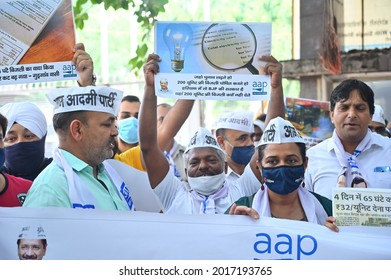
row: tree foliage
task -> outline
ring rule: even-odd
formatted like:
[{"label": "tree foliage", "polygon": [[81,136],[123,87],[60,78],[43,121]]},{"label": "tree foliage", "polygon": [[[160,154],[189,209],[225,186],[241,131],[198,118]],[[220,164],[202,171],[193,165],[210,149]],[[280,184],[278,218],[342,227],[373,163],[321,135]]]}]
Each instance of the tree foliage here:
[{"label": "tree foliage", "polygon": [[139,0],[141,1],[133,0],[77,0],[74,6],[74,15],[76,28],[80,29],[84,29],[84,22],[89,19],[88,13],[88,9],[93,5],[104,3],[104,7],[107,11],[110,7],[116,10],[120,9],[129,10],[129,6],[134,10],[134,14],[137,18],[137,22],[144,31],[144,35],[142,37],[141,42],[138,46],[134,57],[130,59],[129,64],[134,69],[141,69],[144,63],[148,51],[148,47],[146,41],[151,32],[159,14],[160,13],[165,12],[164,5],[168,3],[168,0]]}]

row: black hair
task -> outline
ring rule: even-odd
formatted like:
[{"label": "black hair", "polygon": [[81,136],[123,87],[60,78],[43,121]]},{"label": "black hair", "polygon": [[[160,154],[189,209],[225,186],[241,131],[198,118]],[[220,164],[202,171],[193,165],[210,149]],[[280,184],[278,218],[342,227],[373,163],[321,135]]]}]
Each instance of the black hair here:
[{"label": "black hair", "polygon": [[264,113],[263,113],[257,117],[257,119],[263,122],[265,122],[266,118],[266,114]]},{"label": "black hair", "polygon": [[353,79],[347,79],[340,83],[332,92],[330,98],[330,111],[333,111],[335,107],[337,102],[342,102],[349,99],[350,95],[353,90],[358,90],[361,97],[364,101],[368,103],[371,116],[373,115],[375,110],[374,103],[374,93],[372,89],[365,83],[359,80]]},{"label": "black hair", "polygon": [[122,102],[126,101],[129,102],[136,102],[141,103],[139,98],[137,96],[133,95],[127,95],[123,97],[121,101]]}]

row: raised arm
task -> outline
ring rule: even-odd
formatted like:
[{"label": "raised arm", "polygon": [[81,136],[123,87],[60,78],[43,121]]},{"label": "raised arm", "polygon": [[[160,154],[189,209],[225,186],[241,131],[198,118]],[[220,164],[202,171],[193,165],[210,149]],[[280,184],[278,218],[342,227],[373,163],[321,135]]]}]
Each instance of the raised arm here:
[{"label": "raised arm", "polygon": [[74,51],[74,55],[72,61],[72,62],[76,67],[79,73],[80,77],[78,81],[79,86],[83,86],[81,87],[93,85],[95,84],[93,73],[94,68],[93,67],[93,62],[91,57],[85,50],[84,44],[82,43],[77,43],[75,46]]},{"label": "raised arm", "polygon": [[194,104],[194,100],[178,99],[167,115],[166,115],[158,129],[158,146],[163,152],[169,144],[171,139],[174,138],[190,114]]},{"label": "raised arm", "polygon": [[263,56],[258,59],[268,62],[264,68],[264,73],[261,74],[271,75],[271,92],[270,99],[268,103],[268,108],[266,116],[265,125],[267,125],[270,120],[274,118],[279,116],[285,119],[285,109],[283,92],[282,81],[282,64],[272,56]]},{"label": "raised arm", "polygon": [[150,54],[147,59],[147,62],[144,66],[143,71],[144,69],[145,86],[143,100],[141,103],[141,107],[139,117],[139,142],[143,158],[147,171],[151,187],[154,188],[163,180],[169,170],[169,163],[158,145],[157,136],[157,114],[156,110],[157,102],[157,98],[155,94],[154,81],[154,76],[159,70],[158,62],[160,59],[158,55],[154,54]]},{"label": "raised arm", "polygon": [[[272,56],[262,56],[258,59],[268,62],[267,63],[264,68],[264,73],[259,73],[265,75],[271,75],[271,94],[268,106],[265,123],[267,125],[270,120],[278,116],[285,118],[285,109],[283,92],[282,81],[282,64],[276,59]],[[250,165],[252,170],[256,176],[261,182],[262,179],[261,174],[257,168],[256,163],[258,157],[257,148],[251,160]]]}]

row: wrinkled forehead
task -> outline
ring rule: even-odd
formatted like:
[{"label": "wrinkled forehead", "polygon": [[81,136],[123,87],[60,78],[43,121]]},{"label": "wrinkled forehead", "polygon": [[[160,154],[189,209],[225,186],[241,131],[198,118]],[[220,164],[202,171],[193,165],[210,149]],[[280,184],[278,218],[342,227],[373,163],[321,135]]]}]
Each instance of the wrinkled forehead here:
[{"label": "wrinkled forehead", "polygon": [[197,147],[190,149],[188,152],[189,156],[189,160],[196,158],[202,158],[211,157],[213,156],[218,157],[218,154],[217,149],[210,147]]}]

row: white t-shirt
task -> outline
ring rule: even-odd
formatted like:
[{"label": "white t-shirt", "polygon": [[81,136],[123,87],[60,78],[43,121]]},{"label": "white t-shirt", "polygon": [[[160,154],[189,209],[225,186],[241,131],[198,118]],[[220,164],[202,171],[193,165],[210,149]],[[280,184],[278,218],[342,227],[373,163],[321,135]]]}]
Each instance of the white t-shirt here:
[{"label": "white t-shirt", "polygon": [[[335,153],[336,146],[331,137],[318,144],[308,149],[307,154],[309,160],[305,175],[305,187],[313,191],[332,200],[332,188],[337,187],[337,179],[342,167],[341,167]],[[370,148],[364,151],[357,157],[356,162],[367,183],[367,188],[391,188],[391,138],[382,136],[376,133],[367,132],[371,134]],[[386,172],[380,172],[375,170],[389,170]]]},{"label": "white t-shirt", "polygon": [[[190,189],[187,182],[181,181],[172,174],[174,173],[169,171],[166,176],[158,186],[154,190],[155,194],[159,197],[165,209],[165,213],[197,214],[200,214],[201,202],[195,199],[188,189]],[[250,166],[248,165],[240,178],[234,181],[226,181],[225,184],[228,184],[228,192],[227,196],[215,200],[215,213],[222,214],[237,200],[242,197],[251,195],[257,192],[261,185],[260,183],[252,171]]]}]

